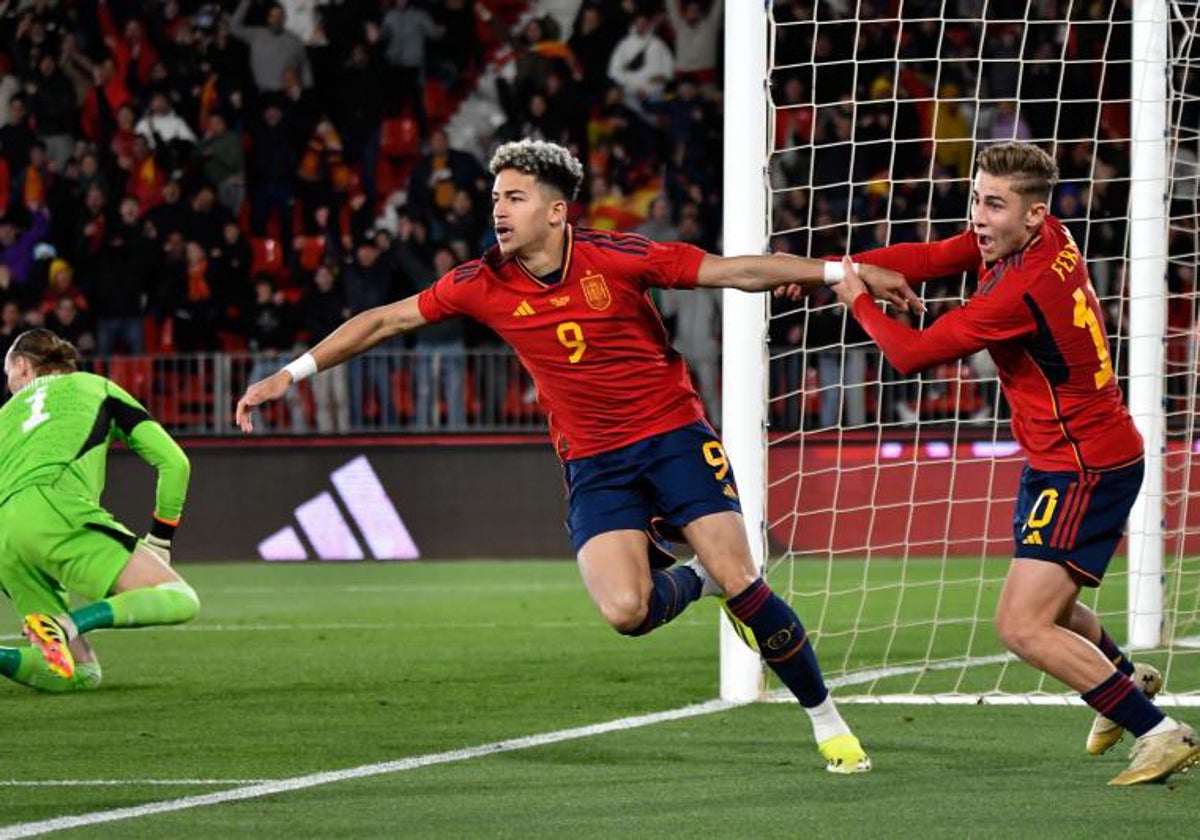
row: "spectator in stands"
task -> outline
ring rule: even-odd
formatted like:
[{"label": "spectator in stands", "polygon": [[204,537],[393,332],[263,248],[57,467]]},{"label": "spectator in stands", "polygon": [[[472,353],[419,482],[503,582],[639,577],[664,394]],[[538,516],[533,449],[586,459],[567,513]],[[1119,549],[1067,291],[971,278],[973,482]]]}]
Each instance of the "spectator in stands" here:
[{"label": "spectator in stands", "polygon": [[229,23],[229,33],[250,45],[250,65],[254,83],[259,93],[279,92],[282,87],[284,69],[290,67],[298,71],[303,85],[309,88],[313,83],[312,69],[303,43],[299,37],[285,29],[286,12],[282,3],[274,2],[268,7],[265,26],[246,26],[245,21],[250,5],[250,0],[241,0]]},{"label": "spectator in stands", "polygon": [[121,352],[137,355],[144,351],[143,325],[152,259],[142,233],[137,200],[126,196],[120,203],[118,220],[104,231],[103,243],[96,262],[95,277],[88,290],[96,322],[97,352],[101,357]]},{"label": "spectator in stands", "polygon": [[594,2],[588,2],[581,9],[568,45],[576,60],[576,77],[581,95],[588,106],[594,104],[602,96],[606,86],[609,61],[620,35],[616,28],[606,24],[604,7]]},{"label": "spectator in stands", "polygon": [[351,173],[343,158],[343,148],[341,136],[331,120],[323,115],[313,128],[299,161],[296,193],[306,210],[334,205],[338,198],[346,196],[350,183]]},{"label": "spectator in stands", "polygon": [[431,238],[438,243],[463,242],[471,260],[484,250],[482,246],[485,232],[488,228],[487,221],[481,214],[475,203],[472,192],[466,189],[457,189],[454,194],[450,208],[435,221],[431,231]]},{"label": "spectator in stands", "polygon": [[137,123],[134,129],[136,134],[145,138],[166,170],[170,172],[180,168],[190,157],[190,152],[197,139],[187,122],[175,113],[165,93],[156,92],[151,97],[149,106],[144,116]]},{"label": "spectator in stands", "polygon": [[227,223],[232,220],[231,214],[217,202],[215,192],[211,185],[202,182],[195,190],[192,196],[189,209],[184,218],[183,232],[188,239],[198,242],[206,253],[219,246],[223,237],[223,231]]},{"label": "spectator in stands", "polygon": [[433,72],[446,83],[447,88],[461,90],[461,83],[468,74],[480,66],[483,56],[478,35],[474,0],[444,0],[431,9],[436,23],[442,33],[453,33],[453,38],[436,38],[429,46],[427,62]]},{"label": "spectator in stands", "polygon": [[406,104],[410,107],[423,137],[428,134],[428,121],[424,100],[424,71],[426,60],[426,45],[429,40],[441,38],[444,32],[428,13],[404,0],[391,0],[394,4],[384,16],[376,32],[378,39],[384,44],[384,57],[389,79],[388,89],[391,107],[390,115],[399,115]]},{"label": "spectator in stands", "polygon": [[30,124],[26,100],[23,95],[15,95],[9,100],[7,124],[0,128],[0,155],[6,160],[9,173],[17,173],[28,164],[29,150],[36,140],[37,136]]},{"label": "spectator in stands", "polygon": [[172,233],[186,231],[188,222],[188,206],[182,201],[183,191],[182,183],[177,179],[173,178],[163,183],[159,202],[145,214],[148,236],[161,242]]},{"label": "spectator in stands", "polygon": [[76,135],[78,131],[77,104],[74,86],[61,71],[54,55],[47,53],[39,57],[37,75],[25,86],[30,98],[30,109],[38,128],[39,135],[46,145],[49,160],[56,166],[62,166],[72,154]]},{"label": "spectator in stands", "polygon": [[244,156],[240,137],[228,128],[225,115],[219,111],[213,111],[208,116],[203,137],[200,141],[198,149],[202,173],[206,181],[215,186],[221,204],[232,213],[237,213],[245,196],[246,189]]},{"label": "spectator in stands", "polygon": [[302,83],[298,71],[293,67],[284,67],[281,83],[277,98],[284,112],[284,121],[298,138],[307,138],[327,110],[318,100],[316,92],[310,87],[305,87]]},{"label": "spectator in stands", "polygon": [[221,245],[209,251],[213,269],[213,294],[218,311],[222,316],[229,315],[232,308],[239,315],[244,312],[251,299],[250,273],[253,260],[252,250],[237,223],[230,218],[224,225]]},{"label": "spectator in stands", "polygon": [[345,159],[348,164],[359,167],[362,174],[362,184],[369,203],[375,200],[375,171],[380,151],[380,130],[385,92],[379,69],[372,59],[370,52],[364,43],[355,43],[350,51],[349,59],[338,71],[336,86],[335,118],[344,138]]},{"label": "spectator in stands", "polygon": [[167,240],[173,259],[168,281],[174,284],[171,294],[175,349],[180,352],[211,352],[217,349],[215,325],[216,309],[213,297],[211,272],[207,255],[202,245],[194,241],[187,241],[183,248],[184,258],[182,265],[177,262],[178,243],[184,239],[182,232],[172,232]]},{"label": "spectator in stands", "polygon": [[0,297],[0,356],[6,355],[9,348],[21,332],[28,328],[22,315],[20,307],[15,300],[5,300]]},{"label": "spectator in stands", "polygon": [[[320,265],[314,273],[312,285],[307,289],[301,301],[302,327],[307,336],[307,344],[311,346],[322,340],[350,317],[350,310],[337,278],[337,263],[326,261]],[[317,374],[311,381],[316,413],[316,428],[322,434],[344,433],[351,430],[349,394],[346,366],[338,366]]]},{"label": "spectator in stands", "polygon": [[[466,408],[464,384],[466,363],[463,327],[461,319],[449,319],[419,332],[416,336],[415,382],[416,410],[415,427],[424,430],[442,428],[442,405],[445,407],[446,429],[453,431],[463,430],[466,425]],[[427,273],[427,286],[454,268],[458,261],[452,250],[442,246],[435,252],[432,271]]]},{"label": "spectator in stands", "polygon": [[6,266],[11,274],[14,286],[22,286],[31,280],[35,248],[46,239],[49,229],[49,218],[45,212],[34,212],[30,221],[21,209],[10,206],[9,212],[0,218],[0,262]]},{"label": "spectator in stands", "polygon": [[623,88],[627,105],[642,114],[648,107],[660,101],[667,83],[674,77],[674,58],[669,48],[654,32],[653,18],[644,11],[638,11],[634,16],[629,32],[617,45],[609,60],[608,75]]},{"label": "spectator in stands", "polygon": [[95,351],[95,339],[84,313],[80,312],[76,297],[67,295],[57,300],[44,321],[45,327],[73,344],[82,355],[89,355]]},{"label": "spectator in stands", "polygon": [[[288,303],[282,291],[276,290],[270,278],[260,274],[254,281],[254,297],[246,314],[246,333],[249,346],[255,357],[249,376],[251,381],[256,381],[259,376],[268,375],[279,367],[281,358],[286,358],[296,345],[296,314],[293,306]],[[308,430],[302,396],[298,388],[287,399],[292,433],[302,434]]]},{"label": "spectator in stands", "polygon": [[[719,343],[713,339],[719,336],[722,314],[721,289],[698,289],[686,291],[661,289],[660,306],[663,316],[673,319],[672,344],[686,360],[709,416],[720,417],[720,368]],[[697,243],[703,238],[698,221],[693,215],[681,219],[678,241]]]},{"label": "spectator in stands", "polygon": [[[394,286],[391,260],[381,259],[376,232],[372,230],[363,235],[354,250],[354,257],[344,270],[342,276],[346,298],[352,315],[398,299]],[[391,386],[391,363],[386,352],[381,350],[365,354],[348,363],[351,422],[359,429],[363,426],[365,399],[370,392],[374,394],[378,411],[377,424],[384,427],[393,426],[397,420]]]},{"label": "spectator in stands", "polygon": [[298,161],[296,139],[284,121],[283,110],[276,100],[268,100],[260,118],[254,127],[250,189],[251,209],[251,228],[255,236],[266,236],[269,219],[273,211],[278,221],[281,238],[290,249],[293,183]]},{"label": "spectator in stands", "polygon": [[490,181],[485,174],[482,164],[470,153],[450,147],[448,136],[444,130],[438,129],[429,136],[429,151],[420,158],[414,166],[409,181],[407,202],[409,214],[428,223],[438,214],[443,213],[450,208],[456,191],[462,189],[477,195],[487,195],[490,188]]},{"label": "spectator in stands", "polygon": [[671,205],[668,198],[660,195],[651,202],[648,217],[635,231],[656,242],[667,242],[678,241],[681,237],[678,229],[671,217]]},{"label": "spectator in stands", "polygon": [[676,80],[688,79],[698,85],[715,90],[718,84],[717,71],[718,39],[723,21],[724,0],[710,0],[707,12],[700,0],[666,0],[666,8],[675,36],[675,70]]}]

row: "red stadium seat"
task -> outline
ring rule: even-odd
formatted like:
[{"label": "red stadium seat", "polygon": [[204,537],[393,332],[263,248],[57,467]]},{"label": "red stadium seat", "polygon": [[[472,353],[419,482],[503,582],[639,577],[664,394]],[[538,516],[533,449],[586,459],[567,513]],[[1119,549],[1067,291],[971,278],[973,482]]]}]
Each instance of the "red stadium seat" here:
[{"label": "red stadium seat", "polygon": [[322,262],[325,255],[326,245],[325,236],[315,235],[317,236],[301,236],[296,239],[296,249],[299,255],[299,265],[305,272],[315,272]]},{"label": "red stadium seat", "polygon": [[383,156],[395,158],[416,157],[420,154],[420,133],[416,121],[407,115],[384,120],[381,127],[381,152]]},{"label": "red stadium seat", "polygon": [[252,257],[251,274],[263,273],[277,277],[284,273],[284,263],[282,249],[278,240],[270,237],[251,237]]}]

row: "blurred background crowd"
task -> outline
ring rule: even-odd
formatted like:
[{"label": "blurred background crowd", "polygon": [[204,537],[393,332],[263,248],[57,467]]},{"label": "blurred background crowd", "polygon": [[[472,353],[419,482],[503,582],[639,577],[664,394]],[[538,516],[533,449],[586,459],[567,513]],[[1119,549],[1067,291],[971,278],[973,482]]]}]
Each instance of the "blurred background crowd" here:
[{"label": "blurred background crowd", "polygon": [[[117,377],[181,431],[222,431],[227,400],[245,383],[320,339],[353,313],[411,294],[491,245],[489,153],[497,142],[530,137],[565,143],[587,164],[588,178],[572,214],[578,222],[720,249],[722,161],[723,0],[328,0],[219,0],[0,0],[0,351],[28,325],[45,325],[75,342],[95,369]],[[1114,322],[1119,318],[1128,170],[1128,0],[1118,3],[904,2],[901,25],[892,2],[823,2],[776,2],[772,247],[814,257],[948,235],[964,228],[972,158],[979,143],[1012,138],[1042,140],[1056,153],[1065,178],[1052,208],[1075,232]],[[491,427],[538,422],[529,384],[492,333],[467,323],[439,325],[301,388],[266,424],[287,431]],[[772,323],[773,423],[782,428],[808,428],[932,416],[987,417],[994,407],[985,359],[880,389],[879,359],[824,291],[799,304],[776,304]],[[657,298],[673,339],[691,363],[709,409],[718,411],[720,298],[712,293],[668,293]],[[936,301],[930,318],[961,300],[960,277],[925,290]],[[1183,264],[1173,268],[1172,287],[1190,290],[1194,277]]]}]

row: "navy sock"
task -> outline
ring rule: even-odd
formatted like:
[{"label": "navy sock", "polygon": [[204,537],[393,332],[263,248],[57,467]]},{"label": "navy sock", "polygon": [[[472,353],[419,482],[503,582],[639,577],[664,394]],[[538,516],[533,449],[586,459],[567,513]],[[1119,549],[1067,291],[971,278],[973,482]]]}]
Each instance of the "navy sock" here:
[{"label": "navy sock", "polygon": [[759,578],[742,592],[726,601],[729,610],[752,630],[765,661],[797,698],[802,706],[809,708],[819,705],[827,698],[828,692],[814,651],[807,638],[807,634],[796,613],[787,602],[775,595],[763,579]]},{"label": "navy sock", "polygon": [[1097,645],[1102,652],[1120,672],[1127,676],[1132,677],[1134,670],[1133,661],[1120,649],[1103,628]]},{"label": "navy sock", "polygon": [[672,568],[652,571],[653,588],[651,592],[648,612],[642,624],[630,631],[623,631],[625,635],[634,636],[644,635],[675,618],[691,603],[699,598],[703,585],[698,575],[687,566],[677,565]]},{"label": "navy sock", "polygon": [[1163,720],[1165,716],[1156,706],[1139,691],[1127,676],[1116,671],[1111,677],[1082,695],[1082,699],[1095,710],[1110,720],[1124,727],[1138,737],[1144,734]]}]

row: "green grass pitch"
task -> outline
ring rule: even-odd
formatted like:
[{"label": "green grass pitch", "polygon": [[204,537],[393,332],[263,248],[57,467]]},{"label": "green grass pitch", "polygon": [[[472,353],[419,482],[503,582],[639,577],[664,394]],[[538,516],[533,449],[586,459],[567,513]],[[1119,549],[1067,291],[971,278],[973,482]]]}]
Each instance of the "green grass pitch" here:
[{"label": "green grass pitch", "polygon": [[[435,564],[236,564],[181,567],[204,601],[200,618],[187,628],[97,633],[105,686],[90,696],[45,696],[8,683],[3,687],[6,725],[0,782],[0,838],[14,825],[236,790],[255,780],[277,780],[460,749],[703,703],[717,696],[716,601],[701,602],[673,624],[643,639],[621,638],[597,618],[572,563],[484,562]],[[757,704],[666,723],[464,760],[84,827],[79,837],[628,837],[709,836],[740,837],[1095,837],[1122,825],[1153,837],[1192,836],[1200,778],[1185,776],[1141,789],[1108,789],[1104,783],[1125,765],[1125,745],[1098,759],[1082,751],[1091,714],[1083,708],[847,705],[842,709],[871,752],[877,769],[861,777],[835,777],[824,773],[804,715],[792,704]]]}]

